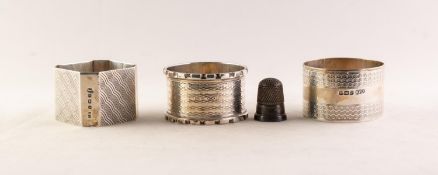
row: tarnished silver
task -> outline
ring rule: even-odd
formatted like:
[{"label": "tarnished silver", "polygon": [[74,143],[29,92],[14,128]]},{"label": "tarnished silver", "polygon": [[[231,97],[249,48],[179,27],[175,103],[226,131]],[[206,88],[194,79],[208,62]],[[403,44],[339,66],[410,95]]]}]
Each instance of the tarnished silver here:
[{"label": "tarnished silver", "polygon": [[368,60],[356,58],[327,58],[318,60],[310,61],[304,63],[304,101],[303,112],[305,117],[312,118],[323,121],[335,121],[339,122],[350,121],[365,121],[375,119],[382,115],[383,111],[383,94],[384,72],[384,63],[379,61]]},{"label": "tarnished silver", "polygon": [[247,119],[248,113],[245,107],[244,88],[244,79],[247,72],[247,68],[243,66],[216,62],[197,62],[193,63],[168,67],[164,69],[168,84],[168,110],[166,114],[166,119],[172,122],[176,122],[184,124],[193,124],[204,125],[217,124],[232,123]]},{"label": "tarnished silver", "polygon": [[120,63],[107,60],[95,60],[90,62],[62,65],[57,65],[55,69],[55,114],[58,121],[84,126],[100,126],[111,125],[125,122],[135,120],[136,116],[136,65]]}]

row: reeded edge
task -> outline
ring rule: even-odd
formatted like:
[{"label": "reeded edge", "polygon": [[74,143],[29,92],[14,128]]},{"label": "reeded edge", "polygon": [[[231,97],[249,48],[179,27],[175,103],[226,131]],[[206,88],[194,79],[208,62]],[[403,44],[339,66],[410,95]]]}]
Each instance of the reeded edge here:
[{"label": "reeded edge", "polygon": [[[88,75],[93,74],[97,75],[102,72],[114,71],[121,70],[129,69],[133,68],[137,68],[137,64],[127,63],[119,61],[100,59],[93,59],[93,60],[81,62],[73,63],[63,64],[55,65],[55,70],[58,69],[75,72],[81,73],[79,74],[84,75]],[[107,70],[105,71],[93,72],[82,72],[80,71],[63,68],[62,66],[69,66],[73,65],[89,63],[94,62],[96,61],[107,61],[115,63],[123,64],[129,67],[125,67],[116,69]]]},{"label": "reeded edge", "polygon": [[184,117],[177,117],[168,113],[165,114],[165,119],[170,122],[182,124],[202,125],[218,125],[223,124],[234,123],[245,120],[248,118],[248,113],[246,113],[240,114],[236,116],[226,117],[216,120],[197,120]]},{"label": "reeded edge", "polygon": [[[381,69],[385,67],[385,63],[380,61],[367,59],[362,58],[344,57],[332,57],[330,58],[324,58],[316,59],[304,62],[303,65],[304,68],[307,69],[323,71],[332,72],[356,72],[367,71],[371,71]],[[326,59],[349,59],[360,60],[370,62],[375,62],[380,64],[380,66],[377,66],[369,68],[355,69],[337,70],[335,69],[319,68],[307,65],[311,62],[324,60],[328,60]]]},{"label": "reeded edge", "polygon": [[[163,69],[163,73],[169,78],[179,79],[196,80],[219,80],[232,79],[242,77],[246,75],[248,71],[247,67],[243,65],[235,64],[231,63],[215,62],[192,62],[190,63],[180,64],[176,65],[168,66]],[[168,70],[171,67],[182,66],[184,65],[195,64],[197,63],[217,63],[226,65],[230,65],[243,67],[243,69],[238,71],[231,72],[217,73],[204,74],[200,73],[184,72],[179,72]]]}]

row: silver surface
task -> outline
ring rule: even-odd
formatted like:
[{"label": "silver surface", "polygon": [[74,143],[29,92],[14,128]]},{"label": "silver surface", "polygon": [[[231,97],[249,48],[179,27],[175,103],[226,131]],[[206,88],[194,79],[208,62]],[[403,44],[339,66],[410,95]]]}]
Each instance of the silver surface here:
[{"label": "silver surface", "polygon": [[168,110],[166,114],[166,119],[172,122],[176,122],[184,124],[198,124],[203,125],[232,123],[247,119],[248,114],[245,106],[244,85],[244,79],[247,69],[243,66],[228,64],[213,62],[199,62],[169,67],[165,68],[164,72],[167,78],[168,88]]},{"label": "silver surface", "polygon": [[55,114],[58,121],[84,126],[103,126],[116,124],[125,122],[135,120],[136,116],[136,69],[135,65],[121,63],[105,60],[95,60],[90,62],[55,66],[55,91],[56,101]]},{"label": "silver surface", "polygon": [[381,116],[383,112],[383,94],[384,66],[382,62],[362,59],[350,58],[329,58],[311,61],[304,63],[304,101],[303,109],[304,117],[312,118],[323,121],[330,121],[343,122],[372,120]]}]

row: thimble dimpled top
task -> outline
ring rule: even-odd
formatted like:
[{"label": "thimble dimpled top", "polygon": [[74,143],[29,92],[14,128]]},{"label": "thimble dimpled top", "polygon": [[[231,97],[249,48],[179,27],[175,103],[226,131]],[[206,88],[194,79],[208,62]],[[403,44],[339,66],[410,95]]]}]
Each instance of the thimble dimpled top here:
[{"label": "thimble dimpled top", "polygon": [[266,78],[259,82],[258,91],[257,101],[259,104],[272,105],[278,104],[280,103],[284,103],[284,99],[282,83],[277,79],[273,78]]}]

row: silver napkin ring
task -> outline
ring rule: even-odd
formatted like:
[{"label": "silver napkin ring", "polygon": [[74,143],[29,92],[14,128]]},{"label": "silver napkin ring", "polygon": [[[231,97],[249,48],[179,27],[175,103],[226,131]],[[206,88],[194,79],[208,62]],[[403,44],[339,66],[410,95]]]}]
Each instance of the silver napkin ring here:
[{"label": "silver napkin ring", "polygon": [[305,117],[312,118],[323,121],[365,121],[374,119],[382,115],[383,111],[383,93],[384,71],[384,62],[354,58],[327,58],[318,60],[310,61],[304,63],[304,105],[303,112]]},{"label": "silver napkin ring", "polygon": [[59,121],[82,126],[103,126],[121,123],[137,119],[136,118],[136,65],[120,63],[107,60],[95,60],[90,62],[62,65],[57,65],[55,69],[55,111],[56,119]]},{"label": "silver napkin ring", "polygon": [[244,77],[247,72],[247,68],[243,66],[216,62],[198,62],[168,67],[164,69],[168,84],[168,110],[166,114],[166,119],[172,122],[176,122],[184,124],[193,124],[204,125],[232,123],[247,119],[248,114],[245,106],[244,91]]}]

